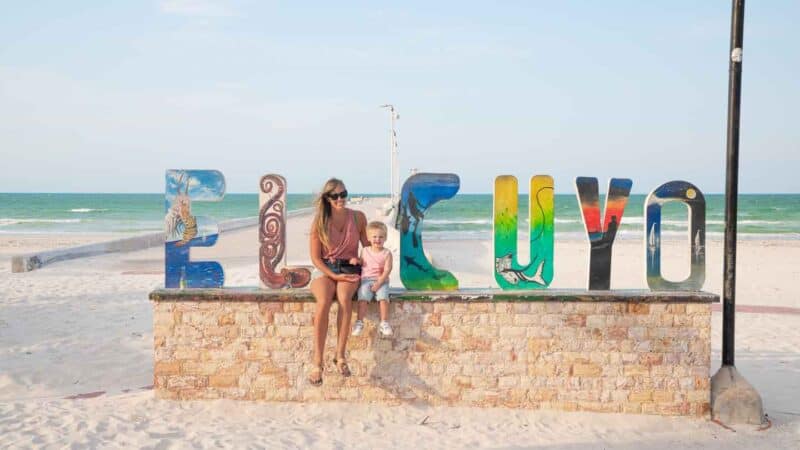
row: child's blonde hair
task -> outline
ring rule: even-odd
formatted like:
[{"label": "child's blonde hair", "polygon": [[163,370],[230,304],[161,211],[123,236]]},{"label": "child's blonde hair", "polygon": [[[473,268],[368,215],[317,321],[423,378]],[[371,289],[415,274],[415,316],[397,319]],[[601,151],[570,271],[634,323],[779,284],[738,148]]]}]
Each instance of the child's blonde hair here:
[{"label": "child's blonde hair", "polygon": [[373,230],[379,230],[383,232],[385,237],[388,234],[388,230],[386,225],[382,222],[378,221],[372,221],[367,224],[366,231]]}]

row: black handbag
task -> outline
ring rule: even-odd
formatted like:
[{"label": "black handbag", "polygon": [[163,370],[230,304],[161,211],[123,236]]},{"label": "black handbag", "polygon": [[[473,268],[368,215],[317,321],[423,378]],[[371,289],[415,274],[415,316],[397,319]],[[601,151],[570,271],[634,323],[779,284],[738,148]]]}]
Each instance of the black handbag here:
[{"label": "black handbag", "polygon": [[342,259],[336,259],[335,262],[327,262],[328,265],[334,272],[342,274],[350,274],[361,275],[361,264],[350,264],[348,260]]}]

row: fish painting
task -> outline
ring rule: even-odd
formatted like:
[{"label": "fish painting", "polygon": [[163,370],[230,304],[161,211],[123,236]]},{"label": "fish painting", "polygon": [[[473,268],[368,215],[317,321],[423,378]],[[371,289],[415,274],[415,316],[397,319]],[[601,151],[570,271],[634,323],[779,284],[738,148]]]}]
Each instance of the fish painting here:
[{"label": "fish painting", "polygon": [[525,272],[531,265],[525,267],[525,268],[516,270],[512,268],[512,262],[513,254],[509,253],[501,257],[496,258],[495,263],[495,271],[499,274],[508,282],[513,285],[518,285],[522,281],[532,282],[544,286],[546,283],[542,276],[545,261],[543,260],[539,263],[533,276],[527,276]]}]

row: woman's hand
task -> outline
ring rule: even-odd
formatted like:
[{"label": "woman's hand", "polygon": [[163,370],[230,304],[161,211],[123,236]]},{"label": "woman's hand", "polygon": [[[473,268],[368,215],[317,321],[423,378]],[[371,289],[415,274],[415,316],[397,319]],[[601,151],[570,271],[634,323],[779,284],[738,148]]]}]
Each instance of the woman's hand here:
[{"label": "woman's hand", "polygon": [[351,265],[361,265],[361,260],[358,258],[352,258],[347,262]]},{"label": "woman's hand", "polygon": [[335,281],[340,282],[345,282],[358,283],[360,280],[360,276],[355,274],[337,274],[334,279]]}]

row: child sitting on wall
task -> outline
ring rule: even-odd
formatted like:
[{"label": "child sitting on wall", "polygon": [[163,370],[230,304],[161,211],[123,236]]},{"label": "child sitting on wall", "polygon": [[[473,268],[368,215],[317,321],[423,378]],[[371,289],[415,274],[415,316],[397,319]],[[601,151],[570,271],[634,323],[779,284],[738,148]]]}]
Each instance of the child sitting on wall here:
[{"label": "child sitting on wall", "polygon": [[362,264],[361,283],[358,292],[358,299],[357,318],[352,331],[352,336],[358,336],[363,332],[364,326],[363,319],[366,313],[369,302],[375,300],[379,302],[380,320],[378,331],[384,337],[392,336],[393,331],[388,322],[389,308],[389,278],[392,268],[392,255],[390,251],[383,247],[387,237],[387,227],[383,222],[373,221],[366,226],[366,233],[370,246],[362,249],[360,259]]}]

